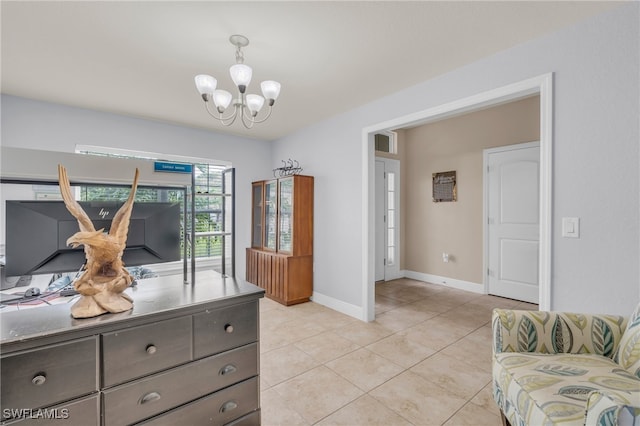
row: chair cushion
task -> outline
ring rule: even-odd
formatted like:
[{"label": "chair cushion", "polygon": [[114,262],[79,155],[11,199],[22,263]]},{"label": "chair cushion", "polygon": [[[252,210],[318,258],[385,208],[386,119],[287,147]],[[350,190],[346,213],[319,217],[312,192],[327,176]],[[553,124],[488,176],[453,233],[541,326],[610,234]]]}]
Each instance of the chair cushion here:
[{"label": "chair cushion", "polygon": [[608,357],[591,354],[549,354],[504,352],[494,356],[493,375],[494,398],[512,425],[580,425],[584,425],[586,401],[592,391],[601,391],[615,394],[617,398],[631,405],[637,405],[638,391],[640,387],[640,381]]},{"label": "chair cushion", "polygon": [[612,315],[601,315],[558,312],[543,312],[500,309],[494,309],[492,320],[495,353],[504,352],[566,353],[584,353],[601,355],[612,358],[619,343],[627,324],[625,317]]},{"label": "chair cushion", "polygon": [[628,321],[626,329],[623,334],[615,357],[614,358],[619,363],[621,367],[637,377],[640,378],[640,303],[634,311]]}]

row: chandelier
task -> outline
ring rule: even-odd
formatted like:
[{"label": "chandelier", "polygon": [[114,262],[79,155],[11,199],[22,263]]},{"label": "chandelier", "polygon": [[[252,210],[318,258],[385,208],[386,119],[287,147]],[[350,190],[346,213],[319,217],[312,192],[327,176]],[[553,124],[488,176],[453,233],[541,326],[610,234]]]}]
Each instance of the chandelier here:
[{"label": "chandelier", "polygon": [[[273,105],[279,94],[281,85],[275,81],[268,80],[261,83],[261,87],[263,96],[245,93],[252,77],[252,68],[244,64],[244,57],[241,49],[249,44],[248,38],[242,35],[232,35],[229,40],[236,48],[236,64],[230,67],[230,74],[238,93],[235,100],[230,92],[224,90],[216,89],[217,81],[213,76],[203,74],[195,76],[195,84],[205,104],[205,108],[210,115],[226,126],[232,125],[238,117],[247,129],[251,128],[254,124],[266,121],[271,114]],[[268,111],[264,117],[258,119],[257,116],[267,99]],[[233,103],[233,110],[226,115],[227,108]],[[216,108],[211,106],[212,101]]]}]

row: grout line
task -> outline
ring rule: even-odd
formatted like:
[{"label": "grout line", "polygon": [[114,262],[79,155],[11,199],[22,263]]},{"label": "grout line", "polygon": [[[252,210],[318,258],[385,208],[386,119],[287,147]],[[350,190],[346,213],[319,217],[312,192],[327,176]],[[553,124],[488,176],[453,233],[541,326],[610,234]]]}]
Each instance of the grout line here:
[{"label": "grout line", "polygon": [[[368,349],[366,347],[385,339],[391,337],[409,329],[423,324],[433,319],[440,318],[444,315],[453,310],[458,309],[486,295],[477,295],[479,296],[459,303],[423,321],[398,330],[388,330],[392,333],[368,343],[364,346],[340,334],[337,330],[347,326],[347,325],[326,329],[318,333],[303,338],[260,354],[261,356],[274,350],[289,346],[293,346],[307,355],[319,364],[312,368],[276,384],[272,384],[269,388],[261,389],[260,392],[268,390],[276,390],[273,388],[321,366],[323,366],[339,376],[359,390],[364,392],[352,400],[337,408],[313,424],[320,422],[341,410],[363,396],[367,395],[379,402],[371,393],[371,392],[402,374],[410,371],[410,369],[466,338],[476,332],[490,323],[490,319],[467,331],[465,327],[459,327],[453,323],[452,326],[465,330],[465,334],[408,367],[398,366],[404,369],[368,391],[363,390],[350,380],[329,367],[327,364],[333,361],[349,355],[361,349],[365,349],[384,359],[397,365],[391,360]],[[347,339],[357,347],[344,353],[335,358],[322,362],[317,361],[311,354],[295,346],[296,343],[318,335],[326,332],[333,332],[343,338]],[[427,299],[433,295],[428,295],[413,301],[409,301],[399,300],[382,293],[377,295],[402,303],[387,310],[376,313],[378,314],[387,313],[414,303]],[[467,401],[448,418],[443,423],[447,422],[471,402],[486,386],[485,386],[469,398],[463,398]],[[303,320],[306,315],[301,311],[299,316],[272,326],[276,328],[287,322],[293,322]],[[402,414],[383,404],[385,408],[393,412],[405,420],[410,423],[409,419],[405,418]],[[299,416],[307,421],[303,415],[294,409]],[[435,294],[440,294],[449,290],[441,290]],[[436,386],[443,387],[435,383],[429,382]],[[459,361],[469,365],[474,366],[463,361]],[[406,288],[414,288],[414,286],[410,286]],[[429,350],[435,350],[426,346]],[[421,376],[420,377],[428,381],[429,380]]]}]

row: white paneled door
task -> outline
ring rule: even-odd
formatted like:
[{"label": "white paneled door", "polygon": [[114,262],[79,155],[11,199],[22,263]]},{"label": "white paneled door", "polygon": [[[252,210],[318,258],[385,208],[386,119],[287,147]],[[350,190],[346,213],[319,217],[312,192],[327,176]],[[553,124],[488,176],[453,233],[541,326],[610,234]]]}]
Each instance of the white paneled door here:
[{"label": "white paneled door", "polygon": [[488,293],[533,303],[539,303],[539,196],[540,192],[539,181],[540,148],[538,142],[529,143],[491,149],[485,151],[486,174],[487,230],[488,251],[487,256],[487,273]]}]

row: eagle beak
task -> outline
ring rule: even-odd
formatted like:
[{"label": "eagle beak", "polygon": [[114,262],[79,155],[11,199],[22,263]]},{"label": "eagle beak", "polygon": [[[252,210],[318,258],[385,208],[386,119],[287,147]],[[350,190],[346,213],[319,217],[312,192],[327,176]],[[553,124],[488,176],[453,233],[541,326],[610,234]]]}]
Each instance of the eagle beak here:
[{"label": "eagle beak", "polygon": [[80,231],[68,238],[66,242],[68,246],[75,248],[81,245],[87,245],[91,246],[100,245],[100,240],[104,238],[103,235],[103,229],[92,232],[91,231],[85,232]]}]

